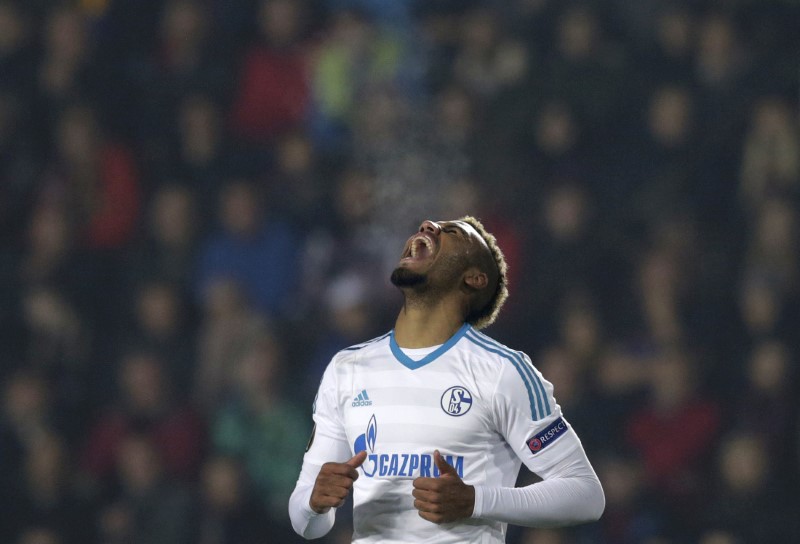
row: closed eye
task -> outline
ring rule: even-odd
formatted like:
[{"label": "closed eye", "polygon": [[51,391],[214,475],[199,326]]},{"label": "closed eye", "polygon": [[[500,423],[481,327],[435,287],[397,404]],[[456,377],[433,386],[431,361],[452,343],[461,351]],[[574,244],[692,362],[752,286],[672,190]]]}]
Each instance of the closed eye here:
[{"label": "closed eye", "polygon": [[453,225],[448,225],[443,227],[442,228],[442,232],[449,234],[455,234],[463,238],[467,238],[467,233],[461,228],[457,226]]}]

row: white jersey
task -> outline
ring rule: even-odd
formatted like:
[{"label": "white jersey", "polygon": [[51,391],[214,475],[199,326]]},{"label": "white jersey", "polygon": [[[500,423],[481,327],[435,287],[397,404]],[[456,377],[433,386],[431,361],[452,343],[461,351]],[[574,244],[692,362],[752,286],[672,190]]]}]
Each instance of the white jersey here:
[{"label": "white jersey", "polygon": [[[354,543],[383,542],[490,543],[505,542],[505,522],[472,518],[440,526],[422,519],[413,505],[412,481],[419,476],[439,476],[432,455],[437,448],[468,485],[513,488],[522,462],[534,473],[550,469],[582,446],[562,414],[553,396],[553,386],[545,380],[524,353],[512,350],[465,324],[452,338],[423,357],[414,359],[414,350],[401,350],[392,332],[368,342],[345,349],[334,357],[324,374],[314,406],[315,435],[303,462],[319,466],[329,461],[342,462],[364,449],[368,454],[353,488],[354,512]],[[342,458],[331,459],[333,452]]]}]

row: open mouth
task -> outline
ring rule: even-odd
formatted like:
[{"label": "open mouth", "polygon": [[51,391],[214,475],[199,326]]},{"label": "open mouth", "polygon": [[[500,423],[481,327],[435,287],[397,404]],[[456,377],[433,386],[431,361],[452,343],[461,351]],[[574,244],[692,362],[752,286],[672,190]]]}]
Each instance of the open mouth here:
[{"label": "open mouth", "polygon": [[418,234],[410,239],[403,254],[401,261],[423,261],[429,259],[435,253],[435,242],[428,236],[424,234]]}]

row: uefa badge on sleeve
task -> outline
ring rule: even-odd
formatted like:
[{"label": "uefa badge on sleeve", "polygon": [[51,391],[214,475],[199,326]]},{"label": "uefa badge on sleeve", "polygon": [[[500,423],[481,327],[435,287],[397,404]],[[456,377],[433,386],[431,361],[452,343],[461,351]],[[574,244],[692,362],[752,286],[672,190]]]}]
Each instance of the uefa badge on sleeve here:
[{"label": "uefa badge on sleeve", "polygon": [[566,421],[561,417],[559,417],[545,429],[527,440],[526,444],[533,455],[537,453],[555,441],[559,437],[563,435],[568,429]]}]

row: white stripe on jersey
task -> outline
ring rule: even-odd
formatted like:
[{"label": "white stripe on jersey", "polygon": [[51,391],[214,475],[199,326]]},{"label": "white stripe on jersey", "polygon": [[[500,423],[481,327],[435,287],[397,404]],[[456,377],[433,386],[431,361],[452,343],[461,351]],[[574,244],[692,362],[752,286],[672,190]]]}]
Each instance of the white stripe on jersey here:
[{"label": "white stripe on jersey", "polygon": [[[552,397],[552,386],[546,383],[525,354],[512,350],[465,324],[451,339],[421,359],[414,360],[398,347],[392,331],[375,339],[338,352],[325,372],[318,396],[315,417],[318,435],[345,442],[353,453],[366,449],[368,456],[354,485],[354,543],[390,542],[504,542],[505,523],[471,519],[442,527],[421,519],[413,506],[412,480],[419,476],[438,476],[432,460],[436,448],[450,460],[468,484],[513,487],[523,459],[531,468],[537,461],[525,441],[560,416],[560,409]],[[319,465],[331,460],[324,448],[311,448],[306,454],[306,461]],[[353,400],[368,392],[370,403]],[[558,440],[547,451],[558,450]]]}]

